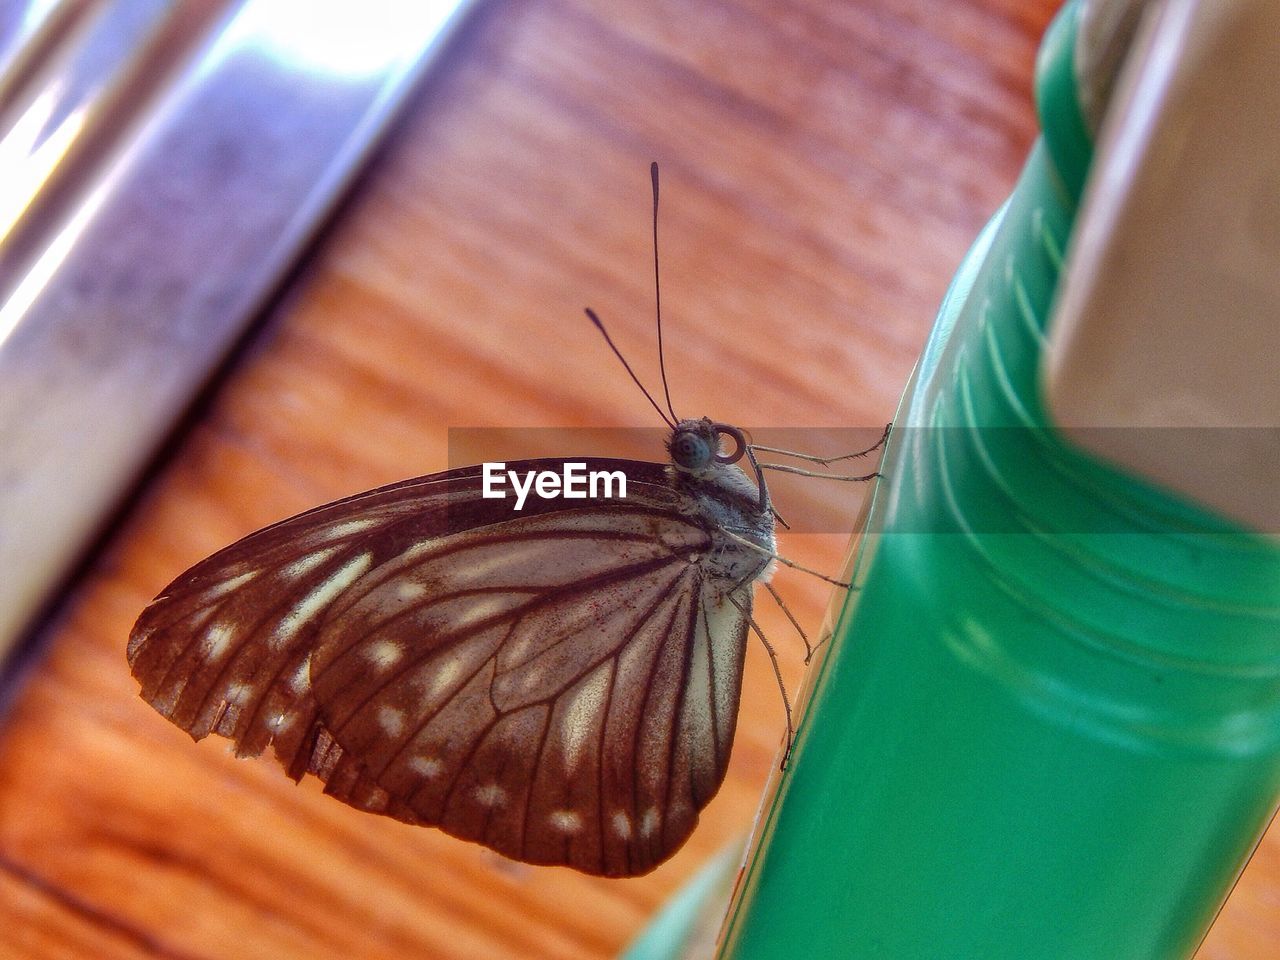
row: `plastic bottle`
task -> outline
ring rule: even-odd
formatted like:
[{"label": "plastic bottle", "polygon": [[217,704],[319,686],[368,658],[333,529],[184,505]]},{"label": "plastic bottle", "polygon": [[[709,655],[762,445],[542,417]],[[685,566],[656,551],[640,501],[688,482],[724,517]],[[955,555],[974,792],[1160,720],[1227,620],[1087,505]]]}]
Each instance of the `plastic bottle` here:
[{"label": "plastic bottle", "polygon": [[[815,677],[791,767],[763,815],[722,934],[720,956],[743,960],[845,956],[868,960],[1174,960],[1192,956],[1275,810],[1280,793],[1280,552],[1275,543],[1075,451],[1048,425],[1038,383],[1044,331],[1091,153],[1071,71],[1078,7],[1073,2],[1059,15],[1043,44],[1037,84],[1043,130],[1013,193],[961,266],[899,411],[854,567],[856,585],[835,624],[830,651]],[[634,956],[671,956],[651,941],[638,943]]]}]

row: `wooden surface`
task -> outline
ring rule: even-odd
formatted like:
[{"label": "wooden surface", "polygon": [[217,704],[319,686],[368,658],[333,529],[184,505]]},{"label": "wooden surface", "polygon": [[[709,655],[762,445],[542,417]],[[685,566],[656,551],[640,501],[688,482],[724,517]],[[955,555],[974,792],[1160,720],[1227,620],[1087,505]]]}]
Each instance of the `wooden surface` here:
[{"label": "wooden surface", "polygon": [[[951,275],[975,233],[1008,192],[1036,130],[1029,99],[1033,55],[1054,3],[1013,0],[829,2],[510,0],[479,11],[278,306],[189,424],[47,632],[46,652],[0,729],[0,956],[19,958],[611,957],[699,864],[748,830],[783,727],[777,693],[763,654],[750,651],[740,731],[727,782],[684,851],[645,879],[614,882],[509,864],[473,845],[356,812],[282,776],[271,760],[235,761],[216,737],[196,745],[139,701],[123,657],[127,630],[144,604],[185,566],[255,527],[339,495],[447,466],[449,426],[653,426],[652,413],[581,317],[584,303],[596,307],[647,379],[654,380],[647,161],[664,162],[663,261],[673,395],[680,410],[753,425],[874,425],[888,420]],[[1280,837],[1275,830],[1259,851],[1200,956],[1209,960],[1274,959],[1280,936]],[[845,537],[793,536],[783,548],[798,560],[833,569]],[[783,575],[780,584],[805,623],[817,624],[827,596],[822,585]],[[780,616],[766,610],[762,625],[782,642],[787,681],[798,683],[802,659]]]}]

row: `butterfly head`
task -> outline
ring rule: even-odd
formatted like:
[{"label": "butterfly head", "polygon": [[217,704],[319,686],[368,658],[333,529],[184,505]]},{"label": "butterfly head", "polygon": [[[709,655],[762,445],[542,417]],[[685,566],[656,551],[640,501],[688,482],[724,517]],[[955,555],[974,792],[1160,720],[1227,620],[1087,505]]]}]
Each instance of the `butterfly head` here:
[{"label": "butterfly head", "polygon": [[[667,445],[672,462],[678,470],[695,474],[702,473],[716,464],[730,464],[742,459],[747,447],[747,440],[740,429],[726,424],[716,423],[705,417],[698,419],[685,419],[680,421],[673,431]],[[733,444],[727,452],[722,448],[726,438]]]}]

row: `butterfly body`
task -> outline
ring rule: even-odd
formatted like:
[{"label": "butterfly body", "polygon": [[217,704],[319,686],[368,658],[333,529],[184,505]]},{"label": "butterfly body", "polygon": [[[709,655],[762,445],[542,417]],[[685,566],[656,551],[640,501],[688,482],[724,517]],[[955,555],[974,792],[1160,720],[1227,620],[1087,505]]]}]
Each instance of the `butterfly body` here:
[{"label": "butterfly body", "polygon": [[[775,547],[772,508],[758,469],[754,483],[737,464],[747,447],[739,430],[704,419],[680,421],[671,435],[669,464],[588,458],[588,467],[626,472],[626,500],[534,499],[516,514],[508,501],[483,498],[481,468],[465,468],[396,484],[323,506],[250,535],[184,573],[142,614],[131,636],[128,656],[145,700],[197,739],[214,732],[233,739],[240,755],[257,755],[270,745],[290,776],[317,775],[328,792],[354,806],[416,824],[433,825],[527,863],[567,865],[592,874],[627,876],[645,873],[679,849],[723,779],[734,733],[754,581],[767,577]],[[542,460],[512,467],[558,469],[564,461]],[[729,454],[719,452],[724,436],[739,446]]]}]

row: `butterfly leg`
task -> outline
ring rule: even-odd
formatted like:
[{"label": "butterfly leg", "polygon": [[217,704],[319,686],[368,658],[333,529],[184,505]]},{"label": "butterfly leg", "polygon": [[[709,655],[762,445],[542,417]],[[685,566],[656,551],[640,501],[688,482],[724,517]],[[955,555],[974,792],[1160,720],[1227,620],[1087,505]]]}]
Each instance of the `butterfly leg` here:
[{"label": "butterfly leg", "polygon": [[784,529],[789,530],[792,528],[790,526],[785,520],[779,512],[771,504],[770,506],[773,516],[776,522],[781,525]]},{"label": "butterfly leg", "polygon": [[792,457],[825,466],[845,460],[860,458],[869,454],[883,446],[891,433],[892,423],[888,423],[877,443],[863,450],[833,457],[821,457],[789,450],[761,445],[752,445],[751,449],[756,452],[772,453]]},{"label": "butterfly leg", "polygon": [[862,482],[881,477],[881,473],[877,471],[863,475],[843,475],[809,470],[761,461],[758,466],[763,470],[772,470],[806,477],[830,479],[849,482]]},{"label": "butterfly leg", "polygon": [[850,589],[852,584],[828,576],[820,572],[804,566],[788,559],[760,545],[725,528],[721,528],[719,532],[738,543],[760,554],[791,568],[807,573],[843,589]]},{"label": "butterfly leg", "polygon": [[786,616],[802,640],[806,649],[805,665],[809,664],[817,647],[813,646],[802,627],[777,590],[772,584],[766,581],[763,585]]},{"label": "butterfly leg", "polygon": [[764,646],[770,658],[784,706],[786,721],[786,734],[785,747],[780,769],[785,771],[788,765],[794,739],[794,728],[790,700],[782,676],[776,651],[746,608],[729,595],[729,599],[743,615]]}]

